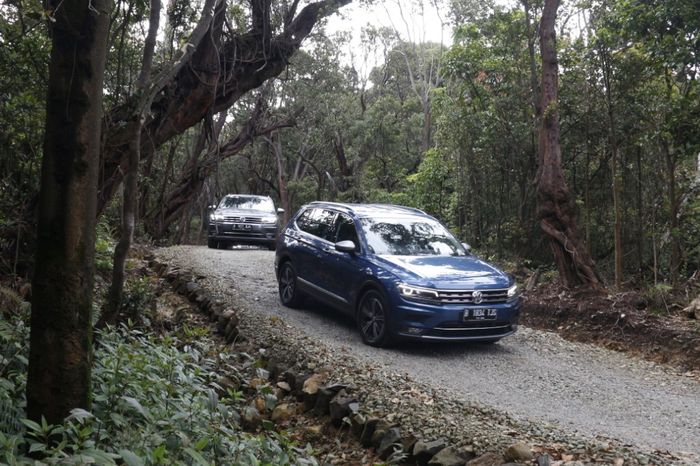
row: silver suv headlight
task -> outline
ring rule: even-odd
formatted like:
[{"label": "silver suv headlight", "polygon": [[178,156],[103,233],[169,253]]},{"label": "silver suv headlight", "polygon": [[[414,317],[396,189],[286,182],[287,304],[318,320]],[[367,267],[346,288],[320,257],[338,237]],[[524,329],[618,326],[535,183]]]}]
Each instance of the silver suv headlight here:
[{"label": "silver suv headlight", "polygon": [[266,217],[262,217],[262,223],[267,224],[272,224],[277,222],[277,217],[272,216],[268,216]]},{"label": "silver suv headlight", "polygon": [[224,218],[223,214],[216,213],[212,213],[210,216],[210,219],[214,221],[219,221],[224,219]]},{"label": "silver suv headlight", "polygon": [[415,286],[402,283],[398,285],[399,294],[405,299],[436,304],[440,304],[438,291],[433,289]]}]

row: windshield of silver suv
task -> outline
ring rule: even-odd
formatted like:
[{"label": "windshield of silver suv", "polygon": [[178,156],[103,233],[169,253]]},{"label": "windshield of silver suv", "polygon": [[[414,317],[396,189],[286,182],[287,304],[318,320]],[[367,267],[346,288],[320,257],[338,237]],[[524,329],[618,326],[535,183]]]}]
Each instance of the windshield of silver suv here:
[{"label": "windshield of silver suv", "polygon": [[466,250],[439,222],[423,217],[397,217],[386,219],[362,218],[360,222],[365,235],[369,251],[377,255],[417,256],[422,255],[451,256],[466,255]]},{"label": "windshield of silver suv", "polygon": [[225,208],[230,209],[253,210],[275,212],[274,202],[269,197],[245,196],[235,195],[237,196],[228,196],[224,197],[218,207],[220,209]]}]

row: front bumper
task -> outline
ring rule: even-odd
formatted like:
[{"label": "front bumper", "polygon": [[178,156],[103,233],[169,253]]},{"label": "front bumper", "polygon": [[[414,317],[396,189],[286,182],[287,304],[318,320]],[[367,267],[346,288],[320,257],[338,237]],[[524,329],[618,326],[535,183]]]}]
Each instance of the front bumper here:
[{"label": "front bumper", "polygon": [[[493,341],[513,334],[517,329],[522,303],[522,298],[510,303],[491,304],[482,306],[478,305],[436,305],[411,302],[397,297],[397,303],[393,306],[395,331],[398,336],[404,339],[463,342]],[[496,317],[490,320],[464,320],[465,310],[470,309],[486,309],[496,309]]]},{"label": "front bumper", "polygon": [[269,244],[276,241],[278,228],[275,224],[236,223],[214,222],[210,222],[208,230],[208,238],[220,241],[225,241],[242,244]]}]

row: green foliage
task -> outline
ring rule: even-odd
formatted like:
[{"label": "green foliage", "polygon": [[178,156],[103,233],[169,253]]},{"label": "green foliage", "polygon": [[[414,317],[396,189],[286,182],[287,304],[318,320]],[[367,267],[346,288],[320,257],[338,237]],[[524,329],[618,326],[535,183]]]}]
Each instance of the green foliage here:
[{"label": "green foliage", "polygon": [[113,261],[114,249],[116,244],[113,238],[113,236],[106,222],[100,222],[97,227],[96,233],[95,252],[95,264],[97,271],[104,273],[111,272],[113,265]]},{"label": "green foliage", "polygon": [[96,335],[99,341],[93,373],[94,394],[92,412],[75,409],[62,425],[48,425],[23,419],[25,375],[27,368],[28,329],[20,318],[9,321],[0,319],[0,464],[35,464],[27,455],[41,453],[43,464],[123,464],[132,465],[183,464],[226,464],[255,465],[316,464],[315,460],[280,434],[251,435],[240,431],[238,411],[242,402],[240,397],[218,398],[216,382],[220,373],[235,374],[234,355],[220,352],[209,338],[207,329],[182,329],[179,334],[160,337],[149,336],[131,327],[110,328]]}]

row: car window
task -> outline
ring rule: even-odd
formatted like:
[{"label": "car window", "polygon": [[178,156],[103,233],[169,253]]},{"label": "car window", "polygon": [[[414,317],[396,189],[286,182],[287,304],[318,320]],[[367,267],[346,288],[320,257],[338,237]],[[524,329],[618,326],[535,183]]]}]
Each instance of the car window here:
[{"label": "car window", "polygon": [[357,232],[353,221],[348,215],[342,214],[338,214],[335,228],[336,234],[335,242],[350,240],[354,243],[356,247],[359,247],[359,242]]},{"label": "car window", "polygon": [[298,227],[303,231],[323,239],[333,242],[334,238],[332,237],[334,221],[335,221],[336,213],[325,209],[316,208],[307,210],[296,220]]},{"label": "car window", "polygon": [[274,204],[271,198],[267,197],[249,196],[236,195],[234,196],[226,196],[220,203],[219,208],[233,208],[245,210],[260,210],[273,212],[275,211]]},{"label": "car window", "polygon": [[361,225],[364,231],[369,251],[378,255],[403,255],[407,256],[420,255],[463,255],[467,254],[462,246],[443,225],[436,221],[428,218],[411,217],[382,219],[365,218],[361,219]]}]

